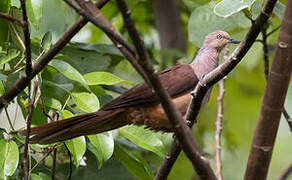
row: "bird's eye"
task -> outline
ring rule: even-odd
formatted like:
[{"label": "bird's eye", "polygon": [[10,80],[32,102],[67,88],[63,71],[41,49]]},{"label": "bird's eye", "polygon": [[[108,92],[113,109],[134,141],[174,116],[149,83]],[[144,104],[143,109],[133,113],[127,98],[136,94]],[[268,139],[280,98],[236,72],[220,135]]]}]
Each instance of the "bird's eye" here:
[{"label": "bird's eye", "polygon": [[223,37],[221,34],[217,35],[216,39],[217,38],[218,39],[222,39]]}]

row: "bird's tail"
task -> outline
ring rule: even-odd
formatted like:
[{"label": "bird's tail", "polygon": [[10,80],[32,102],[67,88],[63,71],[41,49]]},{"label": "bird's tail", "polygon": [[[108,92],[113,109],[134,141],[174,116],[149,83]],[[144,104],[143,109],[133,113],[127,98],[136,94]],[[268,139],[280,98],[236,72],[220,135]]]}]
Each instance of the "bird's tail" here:
[{"label": "bird's tail", "polygon": [[[29,135],[35,135],[30,139],[30,143],[47,144],[53,143],[66,140],[71,139],[78,136],[95,134],[115,129],[123,126],[128,124],[126,120],[123,118],[122,111],[114,110],[116,111],[99,111],[94,113],[90,113],[77,116],[62,120],[57,121],[37,127],[32,128]],[[26,130],[19,132],[19,135],[25,136]]]}]

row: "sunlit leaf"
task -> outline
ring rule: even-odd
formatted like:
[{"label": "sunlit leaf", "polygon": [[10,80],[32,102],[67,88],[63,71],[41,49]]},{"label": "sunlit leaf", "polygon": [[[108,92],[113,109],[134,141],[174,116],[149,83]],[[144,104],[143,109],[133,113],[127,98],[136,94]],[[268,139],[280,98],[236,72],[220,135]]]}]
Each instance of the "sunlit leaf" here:
[{"label": "sunlit leaf", "polygon": [[86,112],[94,112],[98,110],[100,106],[99,105],[99,101],[95,94],[91,93],[83,92],[75,92],[71,94],[77,106],[82,110]]},{"label": "sunlit leaf", "polygon": [[56,109],[57,110],[61,110],[62,106],[62,104],[57,99],[48,97],[49,96],[43,96],[42,98],[44,105],[50,108]]},{"label": "sunlit leaf", "polygon": [[99,162],[98,168],[100,169],[104,163],[106,161],[112,156],[114,149],[114,141],[111,132],[105,132],[100,134],[92,135],[88,136],[89,139],[91,143],[94,147],[92,148],[94,148],[93,152],[97,158]]},{"label": "sunlit leaf", "polygon": [[255,1],[256,0],[221,0],[214,8],[214,13],[219,16],[225,17],[225,18],[230,16],[246,8],[251,6]]},{"label": "sunlit leaf", "polygon": [[85,155],[86,147],[86,141],[84,136],[81,136],[70,140],[68,140],[65,142],[69,149],[72,155],[76,166],[77,168],[82,160],[84,153]]},{"label": "sunlit leaf", "polygon": [[154,132],[150,130],[146,129],[142,126],[126,126],[121,128],[120,127],[119,131],[122,135],[137,145],[143,148],[153,152],[161,157],[164,157],[167,152],[167,147],[165,147],[163,141],[159,138],[162,138]]},{"label": "sunlit leaf", "polygon": [[65,61],[57,60],[53,60],[48,64],[53,67],[65,76],[70,79],[78,82],[85,87],[85,88],[89,90],[89,88],[86,81],[83,77],[76,69],[66,62]]},{"label": "sunlit leaf", "polygon": [[19,152],[17,144],[13,141],[12,140],[8,141],[3,140],[5,139],[0,139],[0,179],[6,179],[7,175],[8,176],[14,175],[13,174],[16,169],[18,165],[19,159]]},{"label": "sunlit leaf", "polygon": [[32,173],[31,176],[31,180],[42,180],[44,179],[40,176],[34,173]]},{"label": "sunlit leaf", "polygon": [[89,85],[112,85],[123,82],[129,83],[130,82],[121,79],[113,74],[106,72],[94,72],[86,74],[85,73],[84,77],[88,84]]}]

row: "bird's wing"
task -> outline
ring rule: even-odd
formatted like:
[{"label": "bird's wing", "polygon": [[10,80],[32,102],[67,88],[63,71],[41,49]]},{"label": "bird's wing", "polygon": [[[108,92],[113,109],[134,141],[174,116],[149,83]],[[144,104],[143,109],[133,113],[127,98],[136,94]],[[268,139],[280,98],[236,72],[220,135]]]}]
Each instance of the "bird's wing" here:
[{"label": "bird's wing", "polygon": [[[190,65],[178,65],[160,72],[158,76],[164,88],[167,90],[171,97],[177,97],[187,93],[194,89],[198,82],[199,81],[192,68]],[[131,107],[139,105],[143,106],[152,103],[158,102],[156,97],[151,88],[149,88],[147,84],[143,83],[136,86],[132,88],[117,98],[105,105],[102,109],[105,110],[111,110],[120,108]]]}]

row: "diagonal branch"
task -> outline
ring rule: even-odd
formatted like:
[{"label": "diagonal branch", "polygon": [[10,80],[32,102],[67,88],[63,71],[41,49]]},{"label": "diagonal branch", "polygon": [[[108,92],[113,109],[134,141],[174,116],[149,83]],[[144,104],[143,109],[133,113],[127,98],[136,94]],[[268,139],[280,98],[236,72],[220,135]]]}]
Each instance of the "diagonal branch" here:
[{"label": "diagonal branch", "polygon": [[[190,104],[187,114],[186,119],[190,122],[189,126],[192,127],[198,115],[202,100],[208,89],[217,82],[231,72],[242,59],[247,52],[255,41],[262,28],[269,18],[275,5],[278,0],[266,0],[264,4],[261,12],[252,25],[245,37],[231,55],[224,62],[211,72],[206,75],[199,83],[193,92],[193,97]],[[158,178],[161,179],[166,179],[169,173],[181,150],[180,146],[174,143],[171,147],[169,152],[163,162],[159,170],[164,168],[165,176]]]},{"label": "diagonal branch", "polygon": [[[38,62],[34,63],[34,64],[32,68],[32,73],[30,77],[24,76],[22,77],[10,88],[8,90],[5,94],[0,97],[0,109],[1,109],[16,97],[20,92],[26,88],[35,75],[39,73],[50,61],[56,55],[62,50],[62,48],[66,46],[74,36],[76,34],[80,31],[80,29],[89,21],[85,18],[80,18],[76,23],[69,28],[57,42],[53,45],[51,49],[40,58]],[[102,8],[109,0],[99,0],[96,4],[97,8]]]},{"label": "diagonal branch", "polygon": [[126,27],[138,53],[138,63],[142,66],[148,77],[157,97],[161,103],[168,118],[174,129],[176,135],[184,151],[190,160],[193,164],[194,168],[202,180],[203,179],[216,179],[215,175],[206,159],[202,157],[202,156],[195,140],[193,137],[191,132],[187,125],[184,122],[181,115],[174,105],[169,95],[160,82],[157,76],[154,72],[154,69],[150,62],[149,57],[143,42],[140,36],[130,15],[131,12],[124,0],[117,0],[118,6],[123,16],[125,27]]},{"label": "diagonal branch", "polygon": [[23,21],[19,20],[14,17],[9,15],[10,14],[5,13],[1,13],[0,11],[0,18],[6,19],[7,20],[20,26],[24,27],[25,25],[25,23]]}]

